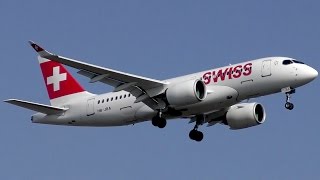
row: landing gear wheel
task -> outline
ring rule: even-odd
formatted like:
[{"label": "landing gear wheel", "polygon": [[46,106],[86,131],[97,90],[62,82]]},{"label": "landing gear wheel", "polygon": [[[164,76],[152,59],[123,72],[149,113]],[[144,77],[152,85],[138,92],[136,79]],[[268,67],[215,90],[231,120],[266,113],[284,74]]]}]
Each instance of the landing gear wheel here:
[{"label": "landing gear wheel", "polygon": [[285,108],[289,110],[292,110],[294,108],[294,104],[289,102],[286,102],[285,104]]},{"label": "landing gear wheel", "polygon": [[152,125],[157,127],[158,125],[158,121],[159,117],[153,117],[152,120]]},{"label": "landing gear wheel", "polygon": [[197,134],[197,130],[194,129],[190,131],[189,136],[190,139],[195,140],[196,134]]},{"label": "landing gear wheel", "polygon": [[160,128],[164,128],[165,127],[167,123],[165,118],[159,118],[158,123],[157,127],[158,126]]},{"label": "landing gear wheel", "polygon": [[203,137],[204,137],[202,132],[194,129],[190,131],[189,135],[190,139],[194,140],[198,142],[202,141]]},{"label": "landing gear wheel", "polygon": [[202,132],[201,131],[197,131],[197,132],[196,136],[195,141],[199,142],[202,141],[203,137],[204,137]]},{"label": "landing gear wheel", "polygon": [[153,118],[152,119],[152,124],[157,127],[162,128],[164,128],[165,127],[167,123],[165,118],[162,118],[158,116],[157,116]]}]

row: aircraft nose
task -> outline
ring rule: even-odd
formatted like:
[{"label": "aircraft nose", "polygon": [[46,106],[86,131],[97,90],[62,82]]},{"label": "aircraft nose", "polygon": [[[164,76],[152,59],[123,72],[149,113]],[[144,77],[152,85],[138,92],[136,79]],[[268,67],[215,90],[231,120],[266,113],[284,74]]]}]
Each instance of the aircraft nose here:
[{"label": "aircraft nose", "polygon": [[318,72],[313,68],[309,66],[305,67],[307,68],[304,68],[303,72],[303,76],[305,80],[310,82],[311,81],[315,79],[318,75]]}]

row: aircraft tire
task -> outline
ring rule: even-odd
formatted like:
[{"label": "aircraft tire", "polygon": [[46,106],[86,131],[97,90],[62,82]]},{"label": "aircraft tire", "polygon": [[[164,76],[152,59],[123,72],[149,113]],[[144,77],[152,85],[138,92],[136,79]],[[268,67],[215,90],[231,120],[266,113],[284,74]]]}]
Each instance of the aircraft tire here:
[{"label": "aircraft tire", "polygon": [[152,120],[152,125],[158,127],[159,121],[159,117],[153,117]]},{"label": "aircraft tire", "polygon": [[203,140],[204,135],[203,134],[201,131],[197,131],[195,141],[199,142]]},{"label": "aircraft tire", "polygon": [[285,104],[285,108],[289,110],[295,109],[294,108],[294,104],[289,102],[288,102]]},{"label": "aircraft tire", "polygon": [[159,124],[157,126],[160,128],[164,128],[166,126],[167,122],[165,118],[159,118],[157,123]]},{"label": "aircraft tire", "polygon": [[202,132],[194,129],[192,130],[191,130],[189,134],[189,138],[192,140],[194,140],[198,142],[202,141],[203,137],[204,137]]}]

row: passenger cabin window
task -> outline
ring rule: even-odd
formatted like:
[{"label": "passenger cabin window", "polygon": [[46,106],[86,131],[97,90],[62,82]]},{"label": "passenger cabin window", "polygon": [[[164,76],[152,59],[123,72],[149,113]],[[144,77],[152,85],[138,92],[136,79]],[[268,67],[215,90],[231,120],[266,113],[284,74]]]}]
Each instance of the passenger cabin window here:
[{"label": "passenger cabin window", "polygon": [[290,60],[284,60],[283,63],[283,65],[286,65],[294,63]]}]

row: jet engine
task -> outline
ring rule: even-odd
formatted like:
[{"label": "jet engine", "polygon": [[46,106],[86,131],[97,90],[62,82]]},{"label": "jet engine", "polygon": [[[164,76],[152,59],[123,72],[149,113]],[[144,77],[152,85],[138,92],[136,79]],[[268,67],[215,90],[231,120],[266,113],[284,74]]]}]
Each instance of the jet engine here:
[{"label": "jet engine", "polygon": [[266,116],[266,114],[264,108],[261,104],[257,103],[244,103],[240,104],[237,104],[233,106],[232,105],[225,115],[225,119],[223,122],[224,124],[229,125],[230,129],[235,129],[233,130],[246,128],[258,125],[264,123]]},{"label": "jet engine", "polygon": [[199,80],[190,80],[181,83],[175,84],[174,85],[169,87],[166,91],[166,97],[169,104],[173,106],[184,106],[196,103],[201,101],[205,99],[207,94],[206,87],[206,86],[203,81]]}]

